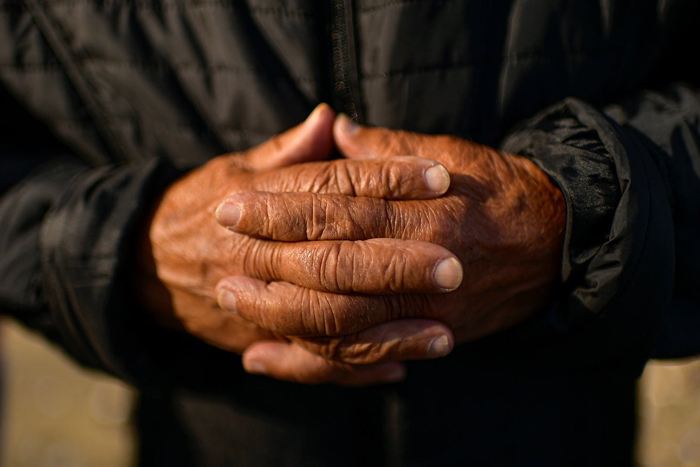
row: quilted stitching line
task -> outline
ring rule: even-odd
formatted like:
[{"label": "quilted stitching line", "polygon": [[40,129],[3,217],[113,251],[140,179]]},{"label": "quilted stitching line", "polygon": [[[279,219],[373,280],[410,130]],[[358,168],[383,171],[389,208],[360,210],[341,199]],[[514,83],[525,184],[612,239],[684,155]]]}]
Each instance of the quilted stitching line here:
[{"label": "quilted stitching line", "polygon": [[[163,74],[175,72],[194,72],[204,74],[223,74],[228,73],[241,75],[264,76],[275,79],[291,79],[297,82],[317,83],[321,78],[306,76],[275,74],[256,68],[249,68],[223,64],[209,66],[191,63],[162,64],[146,62],[107,62],[102,65],[111,68],[119,68],[131,70],[146,70]],[[64,72],[60,64],[53,63],[31,64],[0,64],[0,72],[9,73],[25,73],[29,74],[40,73],[50,74]],[[99,60],[84,60],[80,62],[89,67],[95,64],[99,66]]]},{"label": "quilted stitching line", "polygon": [[504,55],[500,57],[479,60],[449,63],[430,66],[418,67],[410,69],[400,69],[379,73],[363,74],[361,78],[370,80],[400,76],[422,74],[487,65],[497,64],[505,60],[513,61],[513,62],[530,60],[549,61],[564,60],[571,57],[599,57],[607,55],[615,55],[620,53],[609,49],[591,49],[582,51],[546,52],[542,51],[528,53]]},{"label": "quilted stitching line", "polygon": [[91,59],[85,59],[81,62],[88,66],[96,65],[97,66],[114,67],[138,70],[149,70],[161,73],[169,73],[173,71],[178,71],[206,73],[223,73],[246,74],[260,76],[264,76],[281,79],[290,77],[296,81],[316,83],[319,79],[315,77],[299,75],[291,75],[276,73],[271,73],[266,70],[254,67],[244,67],[236,65],[222,64],[204,65],[196,63],[163,63],[143,61],[114,61],[102,60],[90,58]]},{"label": "quilted stitching line", "polygon": [[[390,7],[420,3],[428,3],[424,0],[391,0],[383,4],[366,7],[359,9],[360,13],[373,13]],[[445,4],[454,3],[457,1],[455,0],[434,0],[430,2],[431,6],[444,6]]]},{"label": "quilted stitching line", "polygon": [[[151,122],[151,125],[161,131],[177,133],[186,130],[191,130],[193,133],[200,134],[210,129],[225,134],[244,135],[248,134],[253,136],[270,137],[276,134],[275,132],[257,130],[246,128],[234,128],[223,125],[218,125],[210,126],[196,123],[178,122]],[[67,117],[53,116],[46,120],[66,128],[78,128],[91,127],[93,124],[92,120],[88,117],[81,119]],[[118,127],[127,123],[134,123],[134,117],[125,115],[107,115],[105,118],[109,125],[114,127]]]},{"label": "quilted stitching line", "polygon": [[[76,92],[84,108],[95,119],[95,127],[100,138],[105,143],[111,146],[110,151],[118,160],[124,158],[125,154],[122,142],[103,122],[104,110],[95,95],[93,85],[76,62],[73,51],[69,48],[65,32],[56,18],[52,17],[49,11],[42,6],[40,0],[23,0],[32,17],[33,21],[51,49],[57,61],[61,63],[64,73]],[[108,159],[101,155],[96,162],[101,163],[108,162]]]},{"label": "quilted stitching line", "polygon": [[[67,8],[84,5],[92,5],[102,8],[108,8],[133,7],[137,9],[152,10],[180,10],[210,8],[220,8],[229,11],[235,11],[234,2],[222,0],[206,0],[186,2],[177,0],[145,1],[141,0],[130,1],[128,0],[106,0],[102,1],[88,0],[53,0],[45,3],[52,8]],[[304,10],[298,9],[269,8],[265,7],[251,7],[246,10],[253,14],[279,16],[289,18],[294,18],[304,20],[313,20],[317,18],[315,14]]]}]

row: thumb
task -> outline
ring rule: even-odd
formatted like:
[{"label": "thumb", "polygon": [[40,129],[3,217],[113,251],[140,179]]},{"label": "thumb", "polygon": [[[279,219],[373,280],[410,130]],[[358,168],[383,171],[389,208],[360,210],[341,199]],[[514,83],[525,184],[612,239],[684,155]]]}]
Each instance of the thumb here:
[{"label": "thumb", "polygon": [[385,128],[360,126],[344,114],[340,114],[335,120],[333,127],[333,138],[338,149],[343,156],[350,159],[370,159],[391,157],[395,156],[416,155],[412,142],[414,138],[412,133],[398,130],[392,130]]},{"label": "thumb", "polygon": [[245,163],[248,168],[254,171],[260,171],[274,169],[291,165],[298,163],[324,160],[329,157],[333,149],[332,129],[335,113],[328,104],[322,103],[317,106],[304,122],[250,150],[245,153]]}]

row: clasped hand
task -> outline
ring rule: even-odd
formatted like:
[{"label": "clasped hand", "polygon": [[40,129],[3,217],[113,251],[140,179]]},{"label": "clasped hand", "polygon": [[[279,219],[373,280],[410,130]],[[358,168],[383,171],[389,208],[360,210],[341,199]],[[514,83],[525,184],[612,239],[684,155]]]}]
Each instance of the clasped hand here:
[{"label": "clasped hand", "polygon": [[[143,237],[141,299],[165,323],[182,328],[219,348],[242,353],[245,370],[281,379],[308,383],[331,382],[349,385],[363,385],[400,380],[404,375],[403,360],[437,358],[448,354],[456,343],[477,339],[524,320],[545,305],[558,278],[565,220],[565,206],[562,194],[536,165],[526,159],[453,137],[428,135],[359,126],[322,105],[302,124],[248,152],[218,157],[174,183],[164,194]],[[346,158],[325,162],[335,147]]]}]

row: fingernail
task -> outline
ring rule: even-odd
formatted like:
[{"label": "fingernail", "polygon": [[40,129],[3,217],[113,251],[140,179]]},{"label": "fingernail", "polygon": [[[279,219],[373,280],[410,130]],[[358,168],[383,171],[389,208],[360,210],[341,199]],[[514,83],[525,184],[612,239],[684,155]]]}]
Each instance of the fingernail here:
[{"label": "fingernail", "polygon": [[236,205],[229,203],[222,203],[218,208],[215,215],[218,223],[224,226],[229,228],[234,227],[238,222],[240,218],[241,211]]},{"label": "fingernail", "polygon": [[446,335],[442,335],[433,339],[428,346],[427,352],[427,356],[431,358],[436,358],[446,356],[450,351],[450,345],[448,337]]},{"label": "fingernail", "polygon": [[397,365],[392,367],[385,372],[383,376],[385,383],[391,383],[403,381],[406,377],[406,368],[402,365]]},{"label": "fingernail", "polygon": [[426,170],[425,177],[428,188],[438,193],[442,193],[446,192],[450,184],[450,177],[448,171],[441,165],[436,165]]},{"label": "fingernail", "polygon": [[344,114],[339,114],[338,118],[340,122],[340,128],[342,132],[351,135],[355,134],[359,131],[360,127],[355,121],[351,120],[348,116]]},{"label": "fingernail", "polygon": [[225,289],[221,289],[218,295],[217,300],[219,307],[226,311],[237,314],[236,305],[236,300],[235,295],[231,292]]},{"label": "fingernail", "polygon": [[321,112],[323,108],[327,107],[327,104],[323,103],[317,105],[314,109],[309,115],[306,120],[307,124],[309,122],[313,122],[318,116]]},{"label": "fingernail", "polygon": [[266,374],[266,368],[261,362],[253,360],[254,361],[248,361],[244,363],[244,367],[246,371],[251,374]]},{"label": "fingernail", "polygon": [[461,265],[454,257],[440,261],[435,268],[433,274],[433,278],[434,282],[438,287],[449,290],[453,290],[460,286],[463,279],[463,270]]}]

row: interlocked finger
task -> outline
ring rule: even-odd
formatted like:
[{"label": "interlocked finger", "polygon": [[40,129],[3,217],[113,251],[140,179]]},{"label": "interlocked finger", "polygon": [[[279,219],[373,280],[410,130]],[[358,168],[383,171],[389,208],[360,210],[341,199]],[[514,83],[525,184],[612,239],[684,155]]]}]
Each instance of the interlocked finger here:
[{"label": "interlocked finger", "polygon": [[247,372],[254,374],[261,374],[281,380],[309,384],[332,383],[345,386],[365,386],[377,384],[383,384],[400,381],[405,377],[405,368],[403,364],[394,362],[372,365],[355,366],[327,360],[293,343],[264,341],[251,345],[243,355],[243,365]]},{"label": "interlocked finger", "polygon": [[342,336],[361,331],[386,322],[404,318],[438,317],[445,306],[444,295],[405,294],[387,295],[337,294],[317,291],[284,282],[273,282],[269,283],[243,276],[224,278],[217,286],[218,304],[222,309],[237,313],[242,317],[269,331],[289,336]]},{"label": "interlocked finger", "polygon": [[[217,219],[220,224],[237,233],[254,237],[290,242],[314,240],[360,240],[373,238],[428,239],[426,232],[440,232],[450,225],[444,214],[445,210],[434,204],[442,200],[406,201],[395,201],[363,197],[355,197],[331,194],[297,193],[243,192],[226,199],[217,212]],[[445,231],[445,236],[449,238],[450,234]]]},{"label": "interlocked finger", "polygon": [[389,294],[402,293],[431,293],[448,292],[457,288],[461,283],[463,275],[462,266],[454,255],[443,247],[426,242],[390,239],[386,238],[361,241],[319,241],[292,243],[264,241],[260,240],[252,244],[250,253],[246,255],[243,266],[246,275],[265,280],[287,282],[318,291],[341,293]]},{"label": "interlocked finger", "polygon": [[252,191],[329,193],[390,199],[428,199],[438,197],[445,193],[449,187],[450,181],[448,172],[441,164],[428,159],[404,156],[372,160],[359,160],[341,159],[330,161],[305,163],[282,168],[276,170],[252,174],[246,183],[247,189]]},{"label": "interlocked finger", "polygon": [[454,345],[454,339],[448,327],[441,323],[425,319],[406,319],[385,323],[351,335],[336,337],[292,338],[293,342],[328,360],[358,365],[363,365],[397,361],[432,359],[442,357],[448,354]]}]

